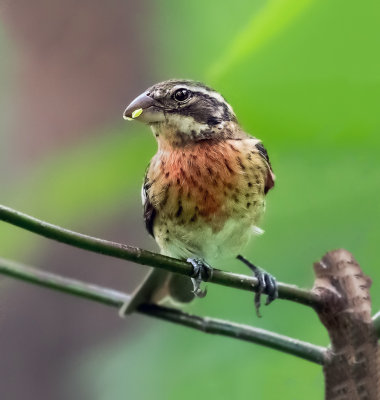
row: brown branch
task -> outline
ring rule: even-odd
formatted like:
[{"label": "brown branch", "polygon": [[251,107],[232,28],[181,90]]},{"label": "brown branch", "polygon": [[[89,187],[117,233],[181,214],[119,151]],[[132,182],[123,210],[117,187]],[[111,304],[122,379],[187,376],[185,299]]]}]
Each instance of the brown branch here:
[{"label": "brown branch", "polygon": [[362,400],[366,399],[371,400],[380,399],[380,354],[376,330],[371,317],[371,302],[369,294],[370,279],[364,275],[359,265],[348,251],[342,249],[327,253],[322,260],[314,265],[316,277],[313,291],[319,295],[321,300],[321,305],[317,310],[319,317],[327,329],[331,340],[331,345],[324,368],[326,387],[326,400]]}]

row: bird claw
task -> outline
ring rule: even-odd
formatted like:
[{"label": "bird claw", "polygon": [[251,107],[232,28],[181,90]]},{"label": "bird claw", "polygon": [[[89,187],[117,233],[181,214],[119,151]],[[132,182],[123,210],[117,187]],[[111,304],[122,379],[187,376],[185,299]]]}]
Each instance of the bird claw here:
[{"label": "bird claw", "polygon": [[202,281],[208,281],[212,276],[213,272],[213,268],[202,259],[198,258],[188,258],[187,260],[193,267],[193,273],[191,279],[194,287],[193,292],[196,297],[202,298],[206,296],[207,292],[207,287],[203,291],[200,287]]},{"label": "bird claw", "polygon": [[254,302],[257,316],[261,317],[260,311],[261,301],[261,295],[263,294],[267,295],[267,299],[265,305],[269,305],[273,301],[278,298],[278,288],[276,279],[272,275],[268,273],[264,270],[256,266],[242,256],[238,254],[237,258],[248,266],[253,272],[258,281],[258,288],[254,298]]}]

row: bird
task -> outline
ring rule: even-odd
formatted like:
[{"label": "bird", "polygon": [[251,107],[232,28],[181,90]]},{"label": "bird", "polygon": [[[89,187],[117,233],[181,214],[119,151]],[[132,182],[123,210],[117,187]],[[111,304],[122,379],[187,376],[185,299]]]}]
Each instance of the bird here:
[{"label": "bird", "polygon": [[252,236],[263,232],[258,226],[265,209],[266,195],[274,186],[275,178],[267,151],[261,141],[245,132],[241,127],[231,106],[220,93],[200,82],[183,79],[170,79],[153,85],[133,100],[126,108],[123,114],[123,119],[140,121],[150,126],[158,145],[157,151],[147,167],[142,187],[143,212],[146,229],[155,240],[163,255],[185,260],[193,266],[192,278],[153,268],[132,295],[131,299],[120,310],[121,316],[131,312],[143,303],[170,303],[180,306],[191,301],[196,297],[204,297],[207,291],[200,288],[201,281],[207,281],[212,275],[212,263],[221,258],[236,256],[252,269],[259,282],[259,291],[255,297],[256,310],[259,314],[261,292],[267,294],[267,304],[278,296],[275,278],[240,255]]}]

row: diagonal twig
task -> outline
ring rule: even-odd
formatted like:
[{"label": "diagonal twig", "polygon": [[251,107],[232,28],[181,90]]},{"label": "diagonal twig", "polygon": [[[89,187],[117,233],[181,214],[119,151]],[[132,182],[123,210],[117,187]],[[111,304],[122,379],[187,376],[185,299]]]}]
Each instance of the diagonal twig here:
[{"label": "diagonal twig", "polygon": [[[325,360],[326,349],[315,345],[261,329],[214,318],[192,315],[179,310],[173,309],[151,304],[143,304],[138,307],[137,312],[185,326],[207,333],[225,336],[258,344],[287,353],[318,364],[323,364]],[[1,274],[41,286],[118,308],[128,301],[130,296],[122,292],[86,283],[27,266],[8,260],[0,258],[0,274]]]},{"label": "diagonal twig", "polygon": [[[193,270],[191,265],[183,261],[124,244],[109,241],[78,233],[46,222],[35,218],[10,208],[0,205],[0,220],[30,231],[45,237],[80,248],[90,251],[103,254],[121,259],[132,261],[139,264],[160,268],[183,275],[192,276]],[[247,291],[257,291],[258,283],[256,278],[224,271],[218,269],[214,269],[212,277],[209,282]],[[319,300],[318,296],[310,291],[299,288],[296,286],[278,282],[278,288],[279,298],[293,301],[302,304],[315,307],[319,304]]]}]

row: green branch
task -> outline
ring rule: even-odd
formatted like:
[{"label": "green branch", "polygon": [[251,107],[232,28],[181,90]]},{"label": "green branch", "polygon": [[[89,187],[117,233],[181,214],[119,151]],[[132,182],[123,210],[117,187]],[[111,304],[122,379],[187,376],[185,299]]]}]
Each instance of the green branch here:
[{"label": "green branch", "polygon": [[[264,330],[215,318],[195,316],[182,311],[149,304],[143,304],[138,307],[137,312],[185,326],[207,333],[225,336],[258,344],[287,353],[318,364],[323,364],[325,360],[326,348],[317,346],[291,338]],[[67,278],[0,258],[0,274],[5,275],[34,284],[98,302],[112,307],[119,308],[130,299],[130,296],[121,292]]]},{"label": "green branch", "polygon": [[[117,258],[135,262],[135,263],[164,269],[168,271],[184,275],[191,276],[193,269],[189,263],[176,259],[131,246],[92,237],[75,232],[40,220],[7,207],[0,205],[0,220],[4,221],[48,238],[90,251],[103,254]],[[256,278],[214,269],[213,275],[210,282],[238,289],[249,291],[257,291],[258,282]],[[318,305],[318,296],[310,291],[304,290],[292,285],[278,282],[278,288],[279,298],[293,301],[302,304],[314,307]]]}]

